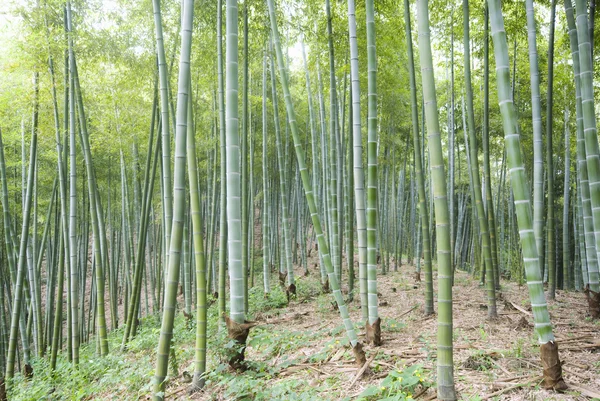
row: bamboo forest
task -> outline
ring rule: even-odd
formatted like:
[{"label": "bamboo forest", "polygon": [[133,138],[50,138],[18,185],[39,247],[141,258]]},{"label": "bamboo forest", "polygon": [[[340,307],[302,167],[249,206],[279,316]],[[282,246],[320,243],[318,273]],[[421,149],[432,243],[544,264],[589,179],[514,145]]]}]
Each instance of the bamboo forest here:
[{"label": "bamboo forest", "polygon": [[600,153],[596,99],[600,100],[600,68],[596,69],[595,0],[1,0],[0,11],[0,401],[17,400],[387,400],[600,400]]}]

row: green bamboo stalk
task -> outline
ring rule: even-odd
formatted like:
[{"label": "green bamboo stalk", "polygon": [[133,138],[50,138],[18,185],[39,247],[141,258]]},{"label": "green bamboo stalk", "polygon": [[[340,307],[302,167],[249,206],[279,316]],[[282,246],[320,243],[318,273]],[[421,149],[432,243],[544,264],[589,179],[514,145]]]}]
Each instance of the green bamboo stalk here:
[{"label": "green bamboo stalk", "polygon": [[[58,243],[59,247],[58,250],[59,254],[58,267],[57,296],[55,307],[55,312],[54,317],[50,365],[52,370],[56,369],[58,349],[60,348],[60,342],[62,335],[62,320],[63,300],[64,278],[65,265],[68,258],[65,258],[66,250],[64,235],[61,235]],[[63,226],[57,229],[61,231],[65,231]],[[66,203],[64,199],[61,199],[61,203]]]},{"label": "green bamboo stalk", "polygon": [[[319,113],[321,132],[320,131],[321,145],[322,184],[320,187],[320,193],[322,200],[322,209],[324,216],[324,220],[326,232],[330,232],[329,227],[330,212],[328,206],[329,187],[328,182],[328,159],[326,133],[325,112],[325,108],[323,92],[323,85],[321,75],[319,56],[317,52],[317,77],[319,85]],[[329,286],[327,272],[322,256],[322,252],[319,252],[320,263],[321,281],[324,290],[328,290]]]},{"label": "green bamboo stalk", "polygon": [[588,285],[589,277],[588,272],[598,270],[598,265],[595,238],[590,197],[590,191],[586,153],[585,143],[581,87],[580,65],[578,40],[573,8],[570,0],[565,0],[564,5],[568,26],[571,52],[572,56],[576,96],[577,147],[578,188],[580,192],[581,209],[583,226],[581,231],[586,241],[582,244],[582,250],[586,257],[582,264],[582,272],[584,284]]},{"label": "green bamboo stalk", "polygon": [[[248,219],[248,241],[247,239],[248,247],[247,257],[249,258],[248,274],[250,275],[248,284],[246,289],[254,287],[254,280],[255,276],[254,271],[255,261],[254,254],[255,250],[254,243],[254,233],[255,211],[255,202],[254,198],[255,194],[254,181],[254,154],[255,142],[252,129],[252,114],[250,109],[249,120],[249,124],[250,128],[249,133],[249,165],[248,167],[250,172],[249,176],[248,201],[246,207],[249,208]],[[248,297],[246,295],[246,301],[248,301]]]},{"label": "green bamboo stalk", "polygon": [[132,298],[128,309],[126,309],[126,326],[124,332],[121,348],[123,350],[130,338],[134,336],[136,331],[141,292],[141,283],[142,275],[145,270],[144,267],[146,264],[144,256],[146,247],[150,214],[151,202],[154,186],[154,179],[157,167],[161,142],[162,137],[157,140],[154,152],[154,162],[150,167],[152,145],[154,138],[154,129],[151,128],[149,138],[149,150],[146,162],[143,197],[143,202],[138,236],[137,253],[133,281],[133,287],[131,293]]},{"label": "green bamboo stalk", "polygon": [[265,50],[263,57],[262,94],[262,145],[263,199],[262,222],[263,248],[263,276],[264,292],[267,297],[270,290],[270,248],[269,213],[268,175],[267,156],[267,54]]},{"label": "green bamboo stalk", "polygon": [[[123,275],[125,283],[124,306],[124,311],[129,311],[129,293],[131,292],[130,281],[130,272],[133,268],[132,255],[132,250],[130,245],[132,236],[130,230],[131,222],[130,224],[129,201],[126,166],[122,149],[120,149],[121,188],[121,211],[122,215],[121,219],[122,229],[122,239],[123,255],[124,271]],[[132,325],[126,321],[126,325],[123,336],[128,335]],[[125,318],[129,320],[129,313]]]},{"label": "green bamboo stalk", "polygon": [[191,98],[188,102],[187,119],[187,152],[188,174],[190,186],[190,210],[192,222],[192,235],[196,275],[196,334],[195,355],[194,374],[192,386],[193,391],[201,390],[205,383],[204,374],[206,370],[207,312],[207,290],[205,256],[202,234],[203,226],[201,215],[200,192],[198,184],[198,177],[195,138],[195,130],[192,111],[192,103]]},{"label": "green bamboo stalk", "polygon": [[[362,320],[366,321],[369,317],[368,303],[369,304],[367,284],[367,244],[365,192],[364,187],[365,183],[363,167],[362,131],[360,98],[361,94],[360,87],[358,59],[358,49],[357,32],[354,0],[348,0],[348,16],[350,51],[350,57],[352,120],[352,156],[355,205],[358,245],[359,279],[359,289],[361,301]],[[353,261],[353,254],[351,258]]]},{"label": "green bamboo stalk", "polygon": [[[367,224],[367,276],[369,321],[370,325],[380,324],[380,319],[378,315],[377,282],[377,220],[378,212],[377,207],[378,203],[377,178],[377,146],[378,142],[377,127],[378,120],[377,113],[377,60],[375,42],[374,0],[366,0],[367,51],[368,71],[368,112],[367,125],[368,129],[367,150],[367,206],[366,210]],[[380,345],[380,339],[374,338],[375,345]]]},{"label": "green bamboo stalk", "polygon": [[497,230],[493,199],[489,147],[489,46],[489,12],[486,4],[484,10],[485,23],[484,30],[484,102],[482,142],[484,161],[485,192],[486,200],[486,212],[488,220],[488,225],[490,241],[492,262],[496,290],[500,290],[500,270],[498,260]]},{"label": "green bamboo stalk", "polygon": [[314,194],[305,161],[303,146],[300,140],[297,125],[295,112],[288,84],[288,78],[281,48],[276,18],[274,0],[268,0],[269,13],[271,25],[271,29],[278,66],[280,82],[283,90],[286,105],[288,121],[291,131],[298,164],[306,197],[306,199],[310,212],[314,229],[319,243],[319,251],[322,255],[325,268],[326,268],[330,287],[339,309],[346,329],[346,333],[359,361],[365,362],[363,351],[356,334],[353,323],[349,315],[348,310],[343,298],[332,263],[328,245],[323,233],[319,216],[317,211]]},{"label": "green bamboo stalk", "polygon": [[425,106],[430,164],[435,210],[438,269],[438,353],[437,366],[438,398],[442,400],[456,400],[453,371],[452,320],[452,271],[449,252],[450,242],[448,220],[448,205],[446,191],[445,175],[438,115],[430,37],[428,0],[417,0],[417,7],[420,59],[423,87],[423,98]]},{"label": "green bamboo stalk", "polygon": [[226,140],[226,129],[223,68],[222,41],[222,0],[217,0],[217,53],[218,87],[219,130],[220,156],[220,197],[219,240],[219,265],[218,306],[221,327],[224,327],[225,322],[226,304],[225,292],[226,284],[226,272],[227,250],[226,246],[227,236],[227,211],[226,204],[227,194],[226,177],[227,163]]},{"label": "green bamboo stalk", "polygon": [[[14,288],[16,284],[17,280],[16,243],[16,236],[13,231],[13,226],[11,222],[10,210],[8,204],[8,190],[6,172],[6,165],[4,155],[4,146],[2,140],[2,133],[0,129],[0,170],[2,177],[2,198],[4,225],[4,235],[5,239],[10,278]],[[19,320],[19,330],[22,342],[23,354],[23,359],[25,364],[29,364],[30,359],[29,338],[27,331],[24,313]],[[10,344],[7,344],[6,349],[10,351]],[[27,303],[27,291],[25,294]],[[10,292],[7,297],[10,298]]]},{"label": "green bamboo stalk", "polygon": [[547,250],[548,276],[548,299],[555,300],[556,278],[556,255],[554,213],[554,190],[553,141],[553,88],[554,44],[554,33],[556,9],[556,4],[557,0],[552,0],[551,5],[550,28],[549,36],[548,55],[547,97],[546,104],[546,134],[547,154],[546,164],[547,168],[548,190],[547,196],[548,200],[547,217],[547,239],[548,243]]},{"label": "green bamboo stalk", "polygon": [[174,176],[175,180],[174,191],[174,211],[169,255],[168,274],[166,284],[161,331],[157,353],[157,362],[154,380],[153,399],[159,401],[165,399],[165,380],[167,373],[173,330],[181,257],[183,221],[186,194],[185,181],[187,122],[187,104],[189,95],[190,79],[190,61],[192,30],[194,11],[194,0],[185,0],[183,4],[182,16],[181,45],[178,85],[176,125]]},{"label": "green bamboo stalk", "polygon": [[[38,73],[34,73],[34,91],[35,95],[30,152],[26,191],[24,202],[23,218],[17,268],[16,281],[14,285],[14,299],[12,305],[12,311],[6,371],[5,378],[10,379],[14,376],[15,366],[15,360],[17,348],[17,339],[20,315],[22,309],[24,309],[23,299],[27,245],[29,238],[29,227],[31,216],[31,208],[34,179],[33,178],[37,164],[38,113],[39,109],[39,105],[37,98],[39,92]],[[24,364],[30,364],[27,359]],[[26,336],[23,340],[27,341]]]},{"label": "green bamboo stalk", "polygon": [[[551,365],[548,365],[548,358],[541,358],[545,373],[548,368],[556,369],[555,362],[558,358],[558,349],[554,338],[546,301],[544,294],[537,249],[533,228],[530,194],[530,190],[524,165],[520,142],[520,138],[510,82],[508,56],[508,48],[500,0],[488,0],[496,65],[497,90],[500,109],[502,116],[508,163],[514,197],[514,203],[522,249],[522,254],[532,308],[536,332],[541,348],[542,355],[549,351],[554,351]],[[550,386],[560,390],[566,388],[558,372],[558,380]],[[560,372],[560,361],[557,366]]]},{"label": "green bamboo stalk", "polygon": [[248,313],[248,270],[249,266],[248,253],[248,159],[248,155],[247,143],[249,122],[248,103],[249,76],[248,67],[249,63],[248,58],[248,11],[247,2],[244,2],[244,10],[243,14],[244,26],[244,45],[243,56],[244,60],[243,69],[243,97],[242,134],[240,143],[241,159],[241,239],[242,255],[241,264],[242,268],[244,305],[244,312]]},{"label": "green bamboo stalk", "polygon": [[538,57],[536,39],[536,26],[533,0],[526,0],[525,4],[527,19],[527,26],[530,70],[532,115],[533,141],[534,162],[533,165],[533,196],[534,232],[538,253],[543,259],[543,234],[544,226],[543,215],[544,207],[543,184],[544,169],[543,168],[543,151],[542,128],[540,93],[540,81],[538,63]]},{"label": "green bamboo stalk", "polygon": [[242,255],[241,237],[240,170],[239,122],[238,117],[238,28],[237,24],[238,8],[238,0],[226,0],[226,118],[227,190],[227,218],[229,274],[230,282],[230,319],[239,324],[244,323],[245,318],[243,276],[241,261]]},{"label": "green bamboo stalk", "polygon": [[105,291],[104,272],[106,271],[104,258],[102,254],[101,237],[105,236],[105,232],[100,226],[97,205],[97,187],[87,128],[87,122],[84,110],[83,101],[75,59],[73,59],[73,70],[75,75],[74,79],[76,96],[76,101],[80,123],[80,136],[82,148],[84,155],[87,177],[90,213],[92,218],[92,226],[94,238],[94,243],[96,266],[96,270],[97,322],[98,333],[100,341],[100,352],[101,356],[107,355],[109,350],[108,345],[105,311],[104,293]]},{"label": "green bamboo stalk", "polygon": [[570,226],[569,222],[570,200],[570,171],[571,167],[570,152],[571,154],[570,143],[569,114],[568,109],[565,108],[564,117],[565,122],[564,125],[564,148],[565,148],[564,163],[563,218],[563,231],[562,242],[563,246],[562,250],[563,256],[563,289],[573,290],[574,279],[573,279],[571,265]]},{"label": "green bamboo stalk", "polygon": [[[434,313],[433,292],[433,284],[431,254],[431,248],[429,230],[429,216],[427,208],[427,203],[425,187],[425,174],[421,154],[421,145],[419,137],[418,107],[417,103],[416,84],[414,62],[409,0],[404,0],[404,11],[405,29],[407,41],[407,46],[409,78],[411,93],[411,110],[413,141],[415,167],[417,179],[419,202],[419,208],[425,276],[425,315],[430,315]],[[420,252],[417,256],[420,261]]]},{"label": "green bamboo stalk", "polygon": [[455,229],[456,225],[455,220],[455,150],[456,147],[455,142],[456,135],[455,128],[455,119],[454,74],[454,8],[451,9],[451,28],[450,73],[450,101],[449,124],[448,153],[449,185],[448,195],[449,199],[450,227],[450,250],[452,269],[453,273],[455,270],[455,258],[454,254],[456,238],[456,234]]},{"label": "green bamboo stalk", "polygon": [[[354,298],[355,277],[354,246],[354,208],[355,200],[354,187],[355,189],[354,177],[353,154],[354,142],[353,133],[348,133],[344,153],[347,159],[344,169],[345,218],[346,254],[348,269],[348,297],[350,303]],[[348,122],[350,128],[353,124],[353,112],[352,107],[353,97],[352,88],[350,88],[350,105],[348,113]],[[300,194],[297,195],[300,203]],[[306,245],[306,240],[301,243]],[[363,309],[361,303],[361,310]]]},{"label": "green bamboo stalk", "polygon": [[[583,123],[586,152],[593,223],[595,235],[596,250],[597,256],[600,248],[600,156],[597,133],[594,100],[591,49],[586,8],[587,2],[580,0],[576,0],[576,20],[580,67]],[[590,291],[600,292],[598,264],[588,266]]]},{"label": "green bamboo stalk", "polygon": [[189,240],[190,224],[191,224],[189,212],[188,200],[186,196],[186,203],[184,215],[182,254],[182,258],[181,271],[180,275],[184,298],[184,307],[183,311],[189,316],[191,316],[192,301],[191,296],[192,287],[191,284],[190,257],[190,252],[189,252],[191,243]]},{"label": "green bamboo stalk", "polygon": [[[156,46],[158,64],[161,117],[162,137],[162,183],[164,187],[163,196],[163,210],[165,225],[164,233],[166,246],[165,251],[165,261],[169,261],[169,248],[173,215],[173,197],[171,167],[171,144],[169,106],[169,89],[168,74],[165,53],[163,34],[162,19],[160,5],[160,0],[152,0],[155,26]],[[165,272],[168,266],[165,262]]]},{"label": "green bamboo stalk", "polygon": [[329,186],[329,201],[331,228],[328,232],[330,239],[333,265],[339,282],[341,278],[341,265],[339,243],[339,222],[337,172],[338,171],[336,154],[337,150],[337,110],[336,95],[337,87],[335,73],[335,62],[333,41],[332,20],[331,7],[330,0],[326,0],[325,4],[327,20],[327,22],[330,75],[330,100],[329,133],[330,141],[329,146],[330,178],[328,182]]},{"label": "green bamboo stalk", "polygon": [[464,41],[464,66],[467,112],[467,127],[469,135],[469,141],[470,167],[472,178],[475,205],[477,209],[482,247],[488,279],[486,283],[487,290],[488,318],[492,319],[497,318],[495,288],[495,277],[493,269],[489,230],[487,217],[484,208],[481,189],[481,182],[478,163],[477,146],[477,141],[475,131],[475,123],[473,105],[473,93],[471,83],[471,71],[469,23],[469,0],[463,0],[463,19],[464,23],[463,27]]},{"label": "green bamboo stalk", "polygon": [[291,293],[292,285],[295,294],[295,281],[292,262],[291,241],[291,219],[288,204],[288,191],[287,178],[285,169],[283,147],[279,124],[279,117],[277,97],[277,92],[275,84],[276,80],[275,75],[275,62],[271,57],[271,71],[272,93],[272,98],[275,127],[276,148],[279,171],[279,182],[281,202],[284,250],[285,254],[285,270],[287,273],[287,284]]},{"label": "green bamboo stalk", "polygon": [[[57,151],[57,159],[60,195],[60,227],[55,226],[55,230],[62,234],[58,243],[58,267],[57,297],[56,301],[52,334],[51,355],[51,369],[55,369],[59,344],[59,340],[62,329],[63,294],[64,282],[64,277],[65,263],[68,267],[68,258],[65,258],[65,254],[68,254],[68,226],[66,178],[66,169],[64,161],[65,153],[60,136],[61,131],[56,90],[53,59],[50,55],[48,62],[52,86],[53,113],[55,124],[55,136]],[[66,120],[64,129],[66,134],[67,124]],[[65,60],[69,56],[65,51]],[[67,112],[65,108],[65,119],[67,116]]]},{"label": "green bamboo stalk", "polygon": [[68,0],[67,5],[67,32],[68,38],[69,60],[69,130],[70,172],[69,176],[70,188],[69,195],[70,199],[69,214],[69,232],[70,270],[70,304],[71,310],[70,317],[71,329],[71,353],[74,366],[79,364],[79,323],[77,315],[79,307],[78,302],[78,294],[79,290],[78,285],[79,279],[77,259],[77,177],[76,169],[77,163],[76,151],[75,86],[74,72],[75,68],[75,63],[73,46],[72,21],[71,14],[70,3]]},{"label": "green bamboo stalk", "polygon": [[[33,191],[33,205],[32,228],[31,239],[28,243],[26,252],[27,256],[27,278],[29,282],[30,302],[30,312],[32,320],[31,324],[32,328],[32,336],[34,347],[34,356],[39,357],[43,357],[43,340],[41,304],[41,287],[40,283],[41,277],[38,279],[38,271],[36,265],[38,251],[37,238],[37,220],[38,190],[37,167],[33,177],[34,182]],[[34,102],[38,103],[39,95],[36,91],[34,95]],[[34,104],[34,109],[38,108],[38,104]],[[37,127],[32,128],[37,130]]]},{"label": "green bamboo stalk", "polygon": [[[51,222],[51,215],[54,205],[56,196],[57,184],[58,183],[57,178],[55,178],[51,197],[46,216],[42,237],[37,254],[37,260],[35,260],[35,269],[36,275],[39,275],[41,280],[41,270],[44,253],[46,249]],[[42,327],[43,325],[41,314],[41,289],[40,280],[37,283],[37,295],[40,308],[38,322],[38,341],[40,348],[38,355],[39,357],[43,357],[45,352],[44,339],[43,333],[45,332]],[[51,268],[49,251],[46,256],[47,264],[49,271]],[[46,308],[51,309],[52,305],[46,303]],[[47,282],[49,283],[52,281],[48,278]],[[50,270],[47,275],[50,276]]]}]

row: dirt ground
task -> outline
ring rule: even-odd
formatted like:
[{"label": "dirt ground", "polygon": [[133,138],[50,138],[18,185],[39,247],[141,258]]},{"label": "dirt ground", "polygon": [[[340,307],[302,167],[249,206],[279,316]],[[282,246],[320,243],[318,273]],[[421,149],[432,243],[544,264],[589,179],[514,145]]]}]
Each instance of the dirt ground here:
[{"label": "dirt ground", "polygon": [[[498,320],[488,321],[484,289],[466,273],[457,270],[454,289],[454,356],[456,388],[459,399],[546,400],[583,400],[600,398],[600,325],[588,319],[585,299],[582,293],[557,291],[556,300],[548,303],[563,366],[563,376],[570,388],[564,395],[544,390],[540,387],[542,371],[536,337],[533,331],[533,319],[529,307],[527,288],[504,281],[498,305]],[[357,378],[359,369],[352,365],[352,361],[340,358],[346,350],[332,354],[327,360],[317,363],[308,363],[310,356],[320,351],[329,338],[309,344],[289,356],[301,361],[285,368],[272,380],[305,379],[316,385],[334,375],[346,375],[341,396],[355,398],[368,386],[379,383],[400,360],[408,365],[420,363],[433,379],[435,371],[436,328],[437,324],[436,315],[424,317],[424,282],[414,282],[414,267],[402,266],[400,271],[378,276],[378,284],[383,345],[379,347],[365,346],[367,359],[377,356],[368,369]],[[312,302],[304,303],[292,300],[283,314],[278,316],[277,330],[311,331],[339,327],[339,313],[333,309],[325,314],[315,312],[316,305]],[[194,399],[221,399],[216,388],[207,388],[205,392],[194,395]],[[358,293],[349,307],[354,322],[360,321],[360,304]],[[435,400],[435,387],[418,395],[417,400]],[[397,331],[386,331],[386,321],[395,321],[406,326]],[[254,360],[260,357],[249,346],[246,359]],[[358,339],[364,339],[364,330],[360,330]],[[322,399],[339,399],[329,397],[322,393]],[[277,359],[268,363],[278,364]]]}]

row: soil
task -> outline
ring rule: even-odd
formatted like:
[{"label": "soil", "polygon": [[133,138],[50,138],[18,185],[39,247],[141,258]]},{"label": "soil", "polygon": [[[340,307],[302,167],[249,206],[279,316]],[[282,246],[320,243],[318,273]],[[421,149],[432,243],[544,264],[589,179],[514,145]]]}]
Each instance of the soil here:
[{"label": "soil", "polygon": [[[543,388],[540,348],[533,330],[533,318],[530,311],[527,288],[510,282],[502,282],[502,300],[498,301],[498,318],[492,321],[488,320],[485,293],[474,277],[457,270],[454,289],[454,356],[456,391],[459,399],[546,400],[585,400],[600,396],[600,332],[598,322],[590,320],[586,299],[583,293],[557,290],[556,300],[548,302],[562,366],[562,375],[569,389],[563,394]],[[350,357],[343,359],[338,351],[323,363],[307,363],[310,356],[322,350],[324,345],[332,337],[304,345],[295,355],[287,356],[306,362],[289,365],[273,381],[304,379],[317,386],[333,375],[347,376],[342,381],[342,397],[356,398],[367,386],[377,384],[393,369],[401,363],[422,365],[431,379],[435,379],[436,363],[436,315],[424,317],[424,283],[415,281],[414,267],[405,265],[396,272],[378,276],[382,346],[366,345],[364,329],[359,334],[370,367],[377,365],[377,369],[361,369],[354,364],[350,347],[342,353]],[[274,330],[313,330],[338,327],[341,323],[337,309],[315,314],[317,304],[292,298],[288,306],[277,320]],[[191,399],[205,400],[225,400],[220,386],[209,385],[202,391],[193,395]],[[360,297],[356,293],[348,308],[355,323],[360,320]],[[435,399],[435,388],[431,388],[419,395],[418,399],[427,400]],[[169,389],[173,400],[179,394],[185,399],[190,399],[175,385]],[[248,346],[246,353],[246,360],[259,360],[260,356]],[[386,321],[406,325],[396,332]],[[321,399],[339,399],[338,395],[332,398],[322,393]],[[277,360],[267,362],[277,365]],[[337,336],[342,339],[343,332]]]}]

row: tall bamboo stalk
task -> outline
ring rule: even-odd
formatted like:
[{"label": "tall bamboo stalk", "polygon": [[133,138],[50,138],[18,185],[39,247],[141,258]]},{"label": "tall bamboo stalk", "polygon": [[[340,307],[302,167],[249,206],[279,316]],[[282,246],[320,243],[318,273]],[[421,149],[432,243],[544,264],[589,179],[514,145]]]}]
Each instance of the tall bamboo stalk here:
[{"label": "tall bamboo stalk", "polygon": [[[419,209],[421,229],[425,276],[425,314],[430,315],[434,313],[433,294],[433,284],[431,254],[431,247],[429,231],[429,218],[425,187],[425,174],[421,154],[421,145],[419,137],[418,106],[417,102],[416,83],[413,50],[409,0],[404,0],[404,15],[407,44],[409,78],[411,93],[411,110],[413,141],[415,168],[418,189],[419,201]],[[416,256],[420,261],[420,252]]]},{"label": "tall bamboo stalk", "polygon": [[[546,386],[560,390],[564,390],[566,386],[562,380],[560,364],[558,360],[558,348],[555,342],[543,288],[538,255],[533,228],[530,194],[530,190],[524,165],[520,142],[520,138],[510,82],[508,56],[508,48],[504,26],[504,22],[499,0],[488,0],[496,65],[497,90],[500,109],[502,116],[508,163],[514,197],[514,204],[521,243],[523,259],[535,325],[535,331],[541,345],[542,363],[546,380]],[[554,371],[547,378],[547,373],[550,368]]]},{"label": "tall bamboo stalk", "polygon": [[[27,244],[29,239],[29,228],[31,216],[31,208],[33,192],[34,176],[37,164],[37,152],[38,120],[39,104],[38,100],[39,92],[39,75],[36,71],[34,74],[34,105],[28,174],[27,178],[26,195],[24,201],[23,217],[19,252],[17,262],[17,268],[16,281],[14,285],[14,299],[12,305],[12,310],[10,332],[6,366],[6,378],[10,379],[14,376],[17,345],[17,339],[20,315],[21,311],[25,310],[23,302]],[[29,360],[24,363],[29,365]],[[25,336],[23,340],[28,341]]]},{"label": "tall bamboo stalk", "polygon": [[309,208],[314,230],[319,244],[319,251],[323,258],[324,265],[327,271],[329,284],[343,320],[347,335],[358,362],[365,362],[364,352],[355,332],[353,323],[349,315],[348,310],[342,295],[332,263],[328,245],[323,233],[319,216],[317,212],[314,194],[305,160],[303,145],[300,140],[298,130],[295,111],[292,101],[288,83],[288,78],[280,43],[275,10],[274,0],[268,0],[269,13],[271,25],[271,29],[279,72],[279,77],[285,98],[288,120],[290,127],[297,159],[307,203]]},{"label": "tall bamboo stalk", "polygon": [[192,225],[191,229],[193,245],[196,274],[196,332],[195,355],[194,373],[192,387],[194,391],[201,389],[205,383],[204,374],[206,370],[207,314],[207,289],[205,255],[202,232],[203,228],[201,212],[200,193],[198,182],[198,174],[195,138],[195,130],[193,116],[191,95],[187,107],[187,157],[188,173],[190,189],[190,209]]},{"label": "tall bamboo stalk", "polygon": [[377,218],[378,212],[377,173],[378,169],[377,152],[378,139],[377,128],[378,119],[377,114],[377,61],[375,39],[374,0],[366,0],[367,51],[368,71],[368,110],[367,125],[368,129],[367,150],[368,177],[367,182],[367,206],[366,210],[367,222],[367,281],[368,297],[369,325],[375,326],[375,336],[372,340],[375,345],[380,345],[381,339],[376,336],[381,335],[379,326],[381,321],[378,315],[377,282]]},{"label": "tall bamboo stalk", "polygon": [[450,244],[449,227],[448,223],[449,217],[444,167],[436,95],[430,36],[428,0],[417,0],[417,10],[421,71],[423,86],[424,111],[426,116],[430,162],[431,179],[435,209],[437,253],[438,261],[438,353],[437,365],[438,398],[442,400],[456,400],[456,395],[454,387],[452,333],[452,270],[449,250]]},{"label": "tall bamboo stalk", "polygon": [[291,218],[288,203],[288,192],[287,177],[285,165],[285,161],[280,129],[279,118],[277,95],[275,74],[275,61],[271,57],[272,104],[273,103],[274,124],[275,128],[276,149],[278,165],[281,208],[281,217],[283,228],[283,237],[285,269],[287,276],[288,291],[295,293],[295,281],[292,262],[291,239]]},{"label": "tall bamboo stalk", "polygon": [[269,218],[269,203],[268,184],[267,145],[267,58],[267,53],[265,49],[263,57],[262,94],[262,145],[262,161],[263,197],[262,224],[263,246],[263,276],[264,292],[266,296],[270,293],[270,241]]},{"label": "tall bamboo stalk", "polygon": [[222,328],[225,322],[225,318],[226,298],[225,299],[227,249],[226,245],[227,237],[227,209],[226,205],[227,195],[227,189],[226,172],[227,168],[226,133],[225,103],[224,90],[224,73],[222,49],[222,0],[217,0],[217,61],[218,83],[218,98],[219,122],[220,162],[220,201],[219,234],[219,259],[218,302],[218,307],[221,325]]},{"label": "tall bamboo stalk", "polygon": [[90,147],[87,128],[87,121],[85,115],[76,62],[73,60],[75,79],[74,79],[76,94],[77,109],[80,122],[80,135],[87,175],[90,213],[92,218],[92,223],[96,265],[95,271],[96,271],[97,322],[98,334],[100,341],[100,354],[104,355],[108,354],[108,346],[104,298],[105,284],[104,280],[105,262],[102,253],[102,241],[101,237],[105,235],[105,231],[101,230],[98,213],[97,204],[97,188],[94,169]]},{"label": "tall bamboo stalk", "polygon": [[546,161],[547,169],[548,189],[547,240],[548,244],[547,249],[548,277],[548,299],[555,299],[556,279],[556,262],[555,258],[556,248],[555,242],[554,205],[554,192],[553,139],[553,83],[554,51],[554,31],[557,0],[552,0],[551,5],[550,28],[549,36],[548,55],[547,97],[546,106],[546,131],[547,157]]},{"label": "tall bamboo stalk", "polygon": [[543,231],[544,227],[543,214],[544,209],[543,180],[544,173],[543,166],[543,151],[542,128],[540,93],[540,83],[536,37],[536,27],[533,0],[526,0],[525,3],[527,19],[527,26],[530,70],[532,115],[533,143],[534,160],[533,167],[533,202],[534,234],[540,260],[543,261]]},{"label": "tall bamboo stalk", "polygon": [[365,183],[363,167],[363,160],[361,110],[360,98],[361,96],[359,74],[357,33],[354,0],[348,0],[348,16],[350,51],[350,62],[352,105],[352,155],[355,207],[358,244],[359,279],[359,288],[361,303],[362,318],[366,321],[369,317],[368,306],[367,271],[367,244],[365,192]]},{"label": "tall bamboo stalk", "polygon": [[583,116],[579,50],[577,31],[571,0],[564,0],[564,7],[568,25],[571,53],[572,55],[576,97],[577,147],[577,158],[578,186],[583,226],[581,232],[585,239],[581,249],[586,257],[582,262],[582,276],[584,284],[588,285],[589,279],[588,271],[598,271],[598,264],[594,228],[592,214],[587,160],[586,153]]},{"label": "tall bamboo stalk", "polygon": [[163,400],[165,396],[165,382],[172,339],[180,268],[184,211],[186,196],[185,176],[186,158],[187,123],[187,103],[189,99],[190,77],[190,61],[192,30],[194,11],[194,0],[184,0],[182,10],[181,49],[179,68],[177,103],[175,149],[174,182],[174,212],[169,253],[168,272],[165,292],[161,330],[157,353],[157,361],[154,379],[154,389],[153,397],[155,401]]},{"label": "tall bamboo stalk", "polygon": [[573,289],[573,285],[574,281],[572,275],[571,263],[570,230],[569,218],[570,204],[570,173],[571,165],[570,152],[571,154],[570,143],[569,114],[568,109],[565,109],[564,116],[564,146],[565,150],[564,159],[564,174],[563,207],[563,231],[562,242],[563,246],[562,250],[563,256],[563,289]]},{"label": "tall bamboo stalk", "polygon": [[[588,169],[590,194],[597,256],[600,249],[600,155],[596,124],[591,51],[591,45],[589,37],[588,21],[586,7],[588,3],[584,0],[576,0],[576,21],[578,41],[582,103],[582,109],[587,165]],[[600,292],[598,265],[588,265],[590,291]]]},{"label": "tall bamboo stalk", "polygon": [[160,5],[160,0],[152,0],[155,26],[156,46],[158,64],[161,118],[162,136],[162,184],[164,188],[163,195],[163,212],[165,224],[164,234],[165,238],[165,262],[169,261],[169,248],[173,215],[173,198],[171,168],[171,144],[169,106],[169,85],[163,35],[162,21]]},{"label": "tall bamboo stalk", "polygon": [[475,207],[476,205],[481,239],[486,272],[488,277],[486,284],[487,292],[488,314],[489,319],[497,318],[495,288],[496,284],[493,268],[489,229],[487,217],[484,208],[481,189],[481,182],[478,163],[477,141],[475,133],[475,123],[473,105],[473,95],[471,83],[470,34],[469,36],[469,0],[463,0],[463,19],[464,23],[463,27],[464,41],[464,66],[467,112],[467,128],[469,135],[469,142],[470,168],[472,179]]}]

